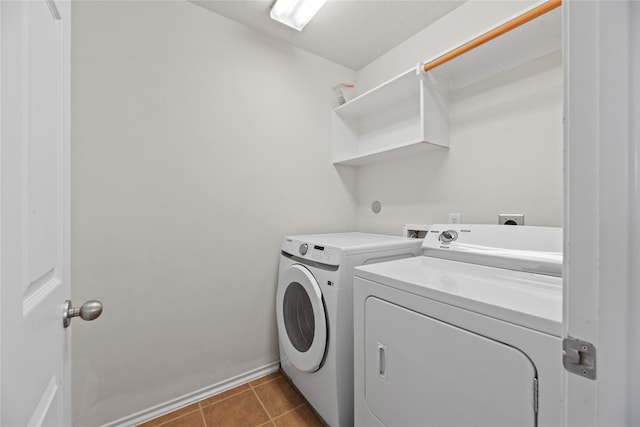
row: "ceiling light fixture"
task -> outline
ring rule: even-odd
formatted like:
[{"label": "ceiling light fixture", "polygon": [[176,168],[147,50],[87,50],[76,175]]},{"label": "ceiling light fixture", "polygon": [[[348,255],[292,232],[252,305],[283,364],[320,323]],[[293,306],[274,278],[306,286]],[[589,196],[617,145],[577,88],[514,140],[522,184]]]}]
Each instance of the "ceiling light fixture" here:
[{"label": "ceiling light fixture", "polygon": [[326,2],[328,0],[276,0],[271,9],[270,17],[275,20],[299,31],[301,31],[304,27],[313,17]]}]

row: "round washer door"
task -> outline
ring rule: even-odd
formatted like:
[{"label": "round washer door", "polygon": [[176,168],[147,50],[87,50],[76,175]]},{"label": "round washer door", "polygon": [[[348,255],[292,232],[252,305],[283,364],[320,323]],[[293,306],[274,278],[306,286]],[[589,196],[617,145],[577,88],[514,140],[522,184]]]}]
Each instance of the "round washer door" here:
[{"label": "round washer door", "polygon": [[299,370],[307,372],[313,372],[319,369],[325,354],[327,341],[327,325],[325,311],[320,288],[317,281],[308,269],[301,265],[295,264],[286,269],[282,275],[277,289],[276,305],[278,330],[282,346],[291,363]]}]

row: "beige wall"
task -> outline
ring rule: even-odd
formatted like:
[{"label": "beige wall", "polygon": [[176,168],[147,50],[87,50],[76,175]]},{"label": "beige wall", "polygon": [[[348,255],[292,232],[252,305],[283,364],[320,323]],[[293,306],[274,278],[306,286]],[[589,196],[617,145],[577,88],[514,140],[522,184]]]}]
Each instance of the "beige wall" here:
[{"label": "beige wall", "polygon": [[[450,132],[450,148],[410,158],[376,164],[359,168],[357,178],[357,205],[358,229],[362,231],[399,234],[403,223],[430,224],[448,222],[448,213],[462,213],[462,223],[497,223],[498,213],[524,213],[527,225],[561,226],[563,215],[563,138],[562,134],[563,92],[562,55],[558,52],[496,75],[451,93],[449,118]],[[361,92],[379,84],[495,24],[517,13],[533,2],[493,1],[471,0],[357,72],[356,82]],[[376,200],[382,202],[382,210],[378,215],[372,212],[371,203]]]},{"label": "beige wall", "polygon": [[72,91],[72,263],[74,303],[96,298],[104,302],[104,315],[95,322],[76,324],[73,331],[73,388],[75,425],[99,425],[140,411],[279,360],[274,310],[279,246],[284,234],[343,231],[355,228],[355,171],[335,169],[331,163],[331,110],[337,103],[331,88],[336,82],[353,80],[355,72],[269,38],[190,3],[180,1],[108,2],[73,2]]}]

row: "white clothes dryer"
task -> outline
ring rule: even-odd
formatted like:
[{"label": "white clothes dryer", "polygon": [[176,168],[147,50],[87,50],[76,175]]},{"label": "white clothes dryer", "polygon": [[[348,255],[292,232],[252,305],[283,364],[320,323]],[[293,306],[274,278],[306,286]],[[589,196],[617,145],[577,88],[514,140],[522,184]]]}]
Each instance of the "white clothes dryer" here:
[{"label": "white clothes dryer", "polygon": [[562,229],[547,227],[448,224],[432,226],[423,243],[423,256],[356,268],[354,282],[354,361],[355,424],[359,426],[435,426],[439,427],[484,426],[498,427],[557,426],[562,424],[561,374],[562,370]]},{"label": "white clothes dryer", "polygon": [[421,254],[421,240],[390,236],[359,233],[336,233],[285,237],[281,252],[276,302],[276,311],[282,372],[307,400],[324,422],[333,427],[353,426],[353,271],[356,266],[416,256]]}]

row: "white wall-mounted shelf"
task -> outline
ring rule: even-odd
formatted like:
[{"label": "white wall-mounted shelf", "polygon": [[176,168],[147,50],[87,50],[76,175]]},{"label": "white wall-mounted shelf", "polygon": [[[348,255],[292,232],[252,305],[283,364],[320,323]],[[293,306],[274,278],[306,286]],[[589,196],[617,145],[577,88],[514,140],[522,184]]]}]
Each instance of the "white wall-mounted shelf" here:
[{"label": "white wall-mounted shelf", "polygon": [[[448,126],[449,92],[471,84],[560,50],[562,45],[562,31],[561,8],[557,8],[423,74],[421,64],[415,69],[409,70],[337,108],[333,111],[333,130],[334,164],[357,166],[416,154],[448,146]],[[470,39],[475,39],[517,17],[513,17]],[[440,57],[457,48],[451,49],[435,56],[426,63]]]},{"label": "white wall-mounted shelf", "polygon": [[448,91],[429,76],[420,76],[415,69],[411,69],[335,109],[333,115],[334,164],[360,165],[418,153],[448,146]]}]

